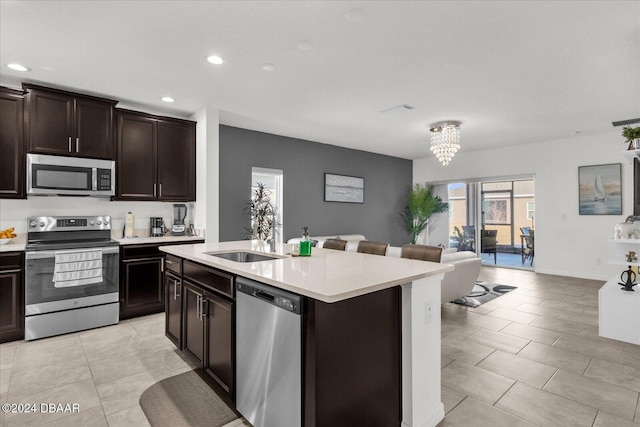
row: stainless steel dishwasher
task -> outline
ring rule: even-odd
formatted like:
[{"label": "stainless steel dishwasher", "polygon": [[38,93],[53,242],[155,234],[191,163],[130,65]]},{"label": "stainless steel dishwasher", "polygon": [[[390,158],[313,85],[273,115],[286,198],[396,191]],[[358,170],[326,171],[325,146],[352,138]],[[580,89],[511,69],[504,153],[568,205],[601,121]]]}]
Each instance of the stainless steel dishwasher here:
[{"label": "stainless steel dishwasher", "polygon": [[302,297],[249,279],[238,277],[236,283],[236,409],[255,427],[297,427],[302,425]]}]

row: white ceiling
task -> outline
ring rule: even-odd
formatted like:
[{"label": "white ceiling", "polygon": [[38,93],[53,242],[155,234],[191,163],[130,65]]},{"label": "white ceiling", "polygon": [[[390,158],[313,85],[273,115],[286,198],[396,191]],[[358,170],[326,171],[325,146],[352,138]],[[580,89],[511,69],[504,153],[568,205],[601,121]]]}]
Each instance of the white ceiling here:
[{"label": "white ceiling", "polygon": [[[428,125],[441,120],[461,120],[461,144],[464,151],[568,138],[575,130],[585,135],[612,131],[611,121],[640,117],[640,1],[101,1],[1,1],[0,6],[0,83],[13,86],[29,81],[98,94],[159,111],[187,116],[207,106],[220,109],[220,123],[411,159],[431,156],[428,144]],[[32,68],[27,74],[7,69],[6,63],[20,63]],[[213,53],[227,60],[221,67],[209,64],[205,58]],[[384,113],[380,111],[402,104],[414,106],[413,110]],[[355,8],[362,12],[365,19],[350,21],[344,16]],[[302,50],[297,43],[310,40],[313,49]],[[171,105],[159,101],[166,94],[177,100]],[[261,69],[266,62],[275,65],[273,72]]]}]

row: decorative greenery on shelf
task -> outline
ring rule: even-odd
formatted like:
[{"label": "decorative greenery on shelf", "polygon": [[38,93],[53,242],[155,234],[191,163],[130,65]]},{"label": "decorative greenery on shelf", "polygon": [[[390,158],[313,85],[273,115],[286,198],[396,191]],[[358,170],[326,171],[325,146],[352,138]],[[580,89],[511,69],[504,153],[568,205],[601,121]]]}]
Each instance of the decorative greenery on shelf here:
[{"label": "decorative greenery on shelf", "polygon": [[622,135],[629,144],[628,148],[629,150],[633,149],[633,140],[636,139],[640,139],[640,127],[637,127],[633,128],[628,126],[624,126],[622,131]]},{"label": "decorative greenery on shelf", "polygon": [[448,210],[448,203],[442,201],[441,197],[432,195],[434,187],[430,185],[425,186],[421,184],[416,184],[409,192],[407,204],[404,212],[401,216],[407,231],[411,237],[411,243],[415,244],[420,233],[426,229],[428,225],[429,219],[434,213],[440,213]]},{"label": "decorative greenery on shelf", "polygon": [[[273,218],[277,208],[270,200],[271,192],[262,183],[258,182],[244,210],[250,214],[250,227],[245,228],[245,237],[249,239],[256,238],[262,240],[266,240],[271,234],[273,226]],[[256,235],[254,237],[254,230]]]}]

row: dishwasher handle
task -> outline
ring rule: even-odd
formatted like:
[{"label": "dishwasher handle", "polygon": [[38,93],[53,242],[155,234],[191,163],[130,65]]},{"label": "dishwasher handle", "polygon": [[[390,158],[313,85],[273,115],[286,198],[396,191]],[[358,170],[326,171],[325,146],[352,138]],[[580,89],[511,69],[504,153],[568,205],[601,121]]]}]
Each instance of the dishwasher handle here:
[{"label": "dishwasher handle", "polygon": [[274,296],[268,293],[259,290],[255,292],[254,295],[255,296],[259,298],[264,299],[270,302],[274,302],[275,298]]},{"label": "dishwasher handle", "polygon": [[298,315],[302,314],[302,309],[303,297],[299,295],[262,283],[242,277],[236,277],[236,291],[250,296],[271,305]]}]

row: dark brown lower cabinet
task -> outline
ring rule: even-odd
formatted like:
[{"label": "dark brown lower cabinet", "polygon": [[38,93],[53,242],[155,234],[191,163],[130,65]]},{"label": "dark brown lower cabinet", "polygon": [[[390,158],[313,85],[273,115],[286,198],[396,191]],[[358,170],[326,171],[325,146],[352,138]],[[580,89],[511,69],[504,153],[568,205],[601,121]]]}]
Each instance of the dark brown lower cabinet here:
[{"label": "dark brown lower cabinet", "polygon": [[232,403],[234,399],[235,322],[234,276],[224,272],[186,260],[167,255],[167,270],[165,274],[166,328],[165,333],[202,371],[222,393],[226,392]]},{"label": "dark brown lower cabinet", "polygon": [[0,254],[0,343],[16,340],[24,339],[24,252],[8,252]]},{"label": "dark brown lower cabinet", "polygon": [[205,299],[206,303],[205,312],[205,326],[206,340],[205,363],[204,368],[205,372],[225,390],[232,396],[233,376],[234,344],[233,338],[234,332],[233,314],[234,306],[232,302],[211,293],[205,292]]},{"label": "dark brown lower cabinet", "polygon": [[341,426],[359,426],[376,427],[399,426],[402,420],[401,383],[401,295],[400,286],[333,303],[326,303],[305,297],[303,361],[304,371],[303,385],[304,407],[304,426],[324,427]]},{"label": "dark brown lower cabinet", "polygon": [[204,293],[201,288],[185,280],[183,283],[183,306],[182,310],[183,326],[183,332],[182,336],[183,350],[192,360],[199,367],[203,367],[204,353],[204,342],[205,338],[204,333],[205,328],[203,319],[201,315]]},{"label": "dark brown lower cabinet", "polygon": [[[124,319],[158,313],[165,311],[165,297],[170,294],[165,288],[166,278],[164,274],[165,261],[167,274],[172,274],[180,280],[182,276],[182,262],[180,258],[167,255],[165,260],[165,253],[160,251],[158,247],[188,243],[187,241],[180,242],[169,242],[142,244],[128,244],[120,246],[120,318]],[[179,338],[180,334],[180,328],[171,330],[173,337],[168,335],[170,339]],[[203,243],[205,240],[189,240],[188,244]],[[170,293],[173,297],[173,289]]]},{"label": "dark brown lower cabinet", "polygon": [[191,282],[185,279],[183,286],[183,351],[213,380],[233,398],[234,324],[234,303],[226,298]]},{"label": "dark brown lower cabinet", "polygon": [[163,257],[152,257],[154,258],[132,259],[122,259],[122,266],[120,284],[120,318],[123,319],[155,313],[164,311],[164,298],[162,274]]},{"label": "dark brown lower cabinet", "polygon": [[182,302],[182,279],[168,271],[165,274],[165,303],[166,323],[165,327],[166,335],[178,348],[182,348],[181,338],[182,320],[181,312]]},{"label": "dark brown lower cabinet", "polygon": [[[383,427],[400,425],[402,414],[401,349],[402,345],[401,288],[396,287],[334,303],[327,303],[304,297],[302,345],[303,369],[302,397],[303,413],[302,425],[312,427],[354,426]],[[175,336],[175,306],[181,294],[182,331],[181,336],[182,350],[207,376],[216,390],[225,390],[233,405],[235,398],[234,380],[235,340],[235,277],[229,273],[179,258],[172,260],[174,270],[165,272],[165,280],[167,303],[167,337]],[[181,291],[179,278],[183,278]]]}]

